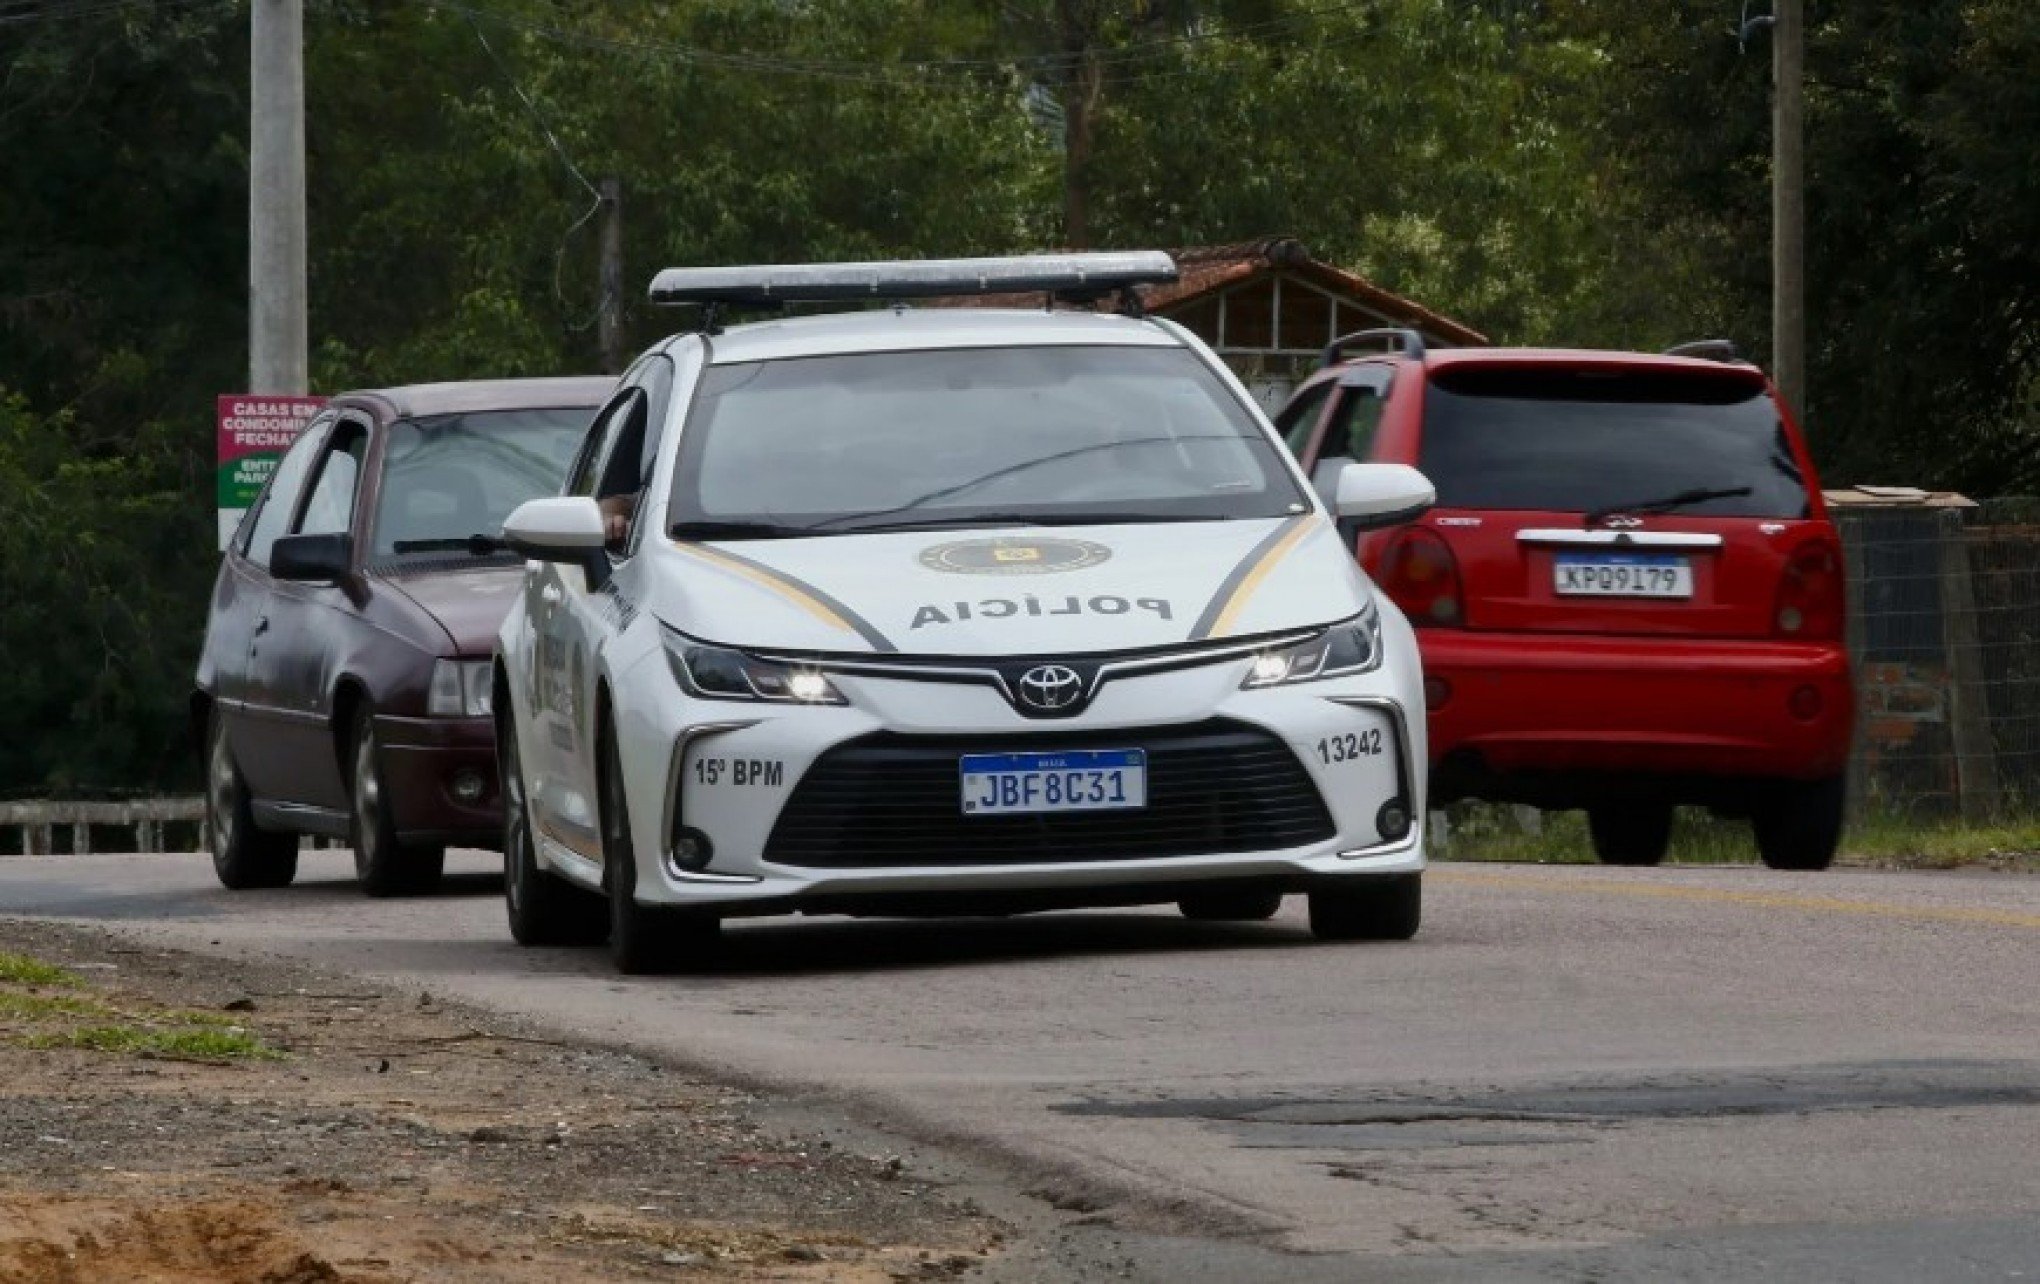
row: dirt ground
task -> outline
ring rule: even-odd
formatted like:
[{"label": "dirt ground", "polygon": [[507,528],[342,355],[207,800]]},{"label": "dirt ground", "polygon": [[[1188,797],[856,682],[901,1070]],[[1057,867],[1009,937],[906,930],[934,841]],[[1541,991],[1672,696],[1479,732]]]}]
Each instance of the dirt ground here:
[{"label": "dirt ground", "polygon": [[993,1218],[922,1179],[892,1155],[848,1153],[825,1138],[771,1135],[756,1122],[753,1098],[629,1056],[557,1042],[417,993],[390,992],[281,965],[254,965],[135,946],[91,930],[0,920],[0,1280],[12,1284],[393,1284],[397,1281],[485,1281],[524,1284],[630,1279],[890,1281],[956,1278],[996,1253],[1007,1232]]}]

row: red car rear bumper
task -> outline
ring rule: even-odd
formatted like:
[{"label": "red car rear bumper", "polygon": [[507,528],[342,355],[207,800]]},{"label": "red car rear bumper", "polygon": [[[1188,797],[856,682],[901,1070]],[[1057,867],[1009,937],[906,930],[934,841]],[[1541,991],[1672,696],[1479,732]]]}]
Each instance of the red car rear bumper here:
[{"label": "red car rear bumper", "polygon": [[1418,632],[1430,699],[1429,726],[1436,801],[1467,795],[1569,803],[1568,796],[1619,782],[1649,788],[1653,778],[1684,801],[1706,801],[1708,782],[1828,778],[1845,770],[1855,712],[1847,656],[1842,645],[1432,630]]},{"label": "red car rear bumper", "polygon": [[[492,720],[488,718],[407,718],[380,716],[375,720],[385,786],[391,797],[394,824],[403,840],[416,842],[443,841],[457,845],[494,847],[501,842],[501,804]],[[471,789],[479,781],[479,795],[464,799],[459,792],[464,784]]]}]

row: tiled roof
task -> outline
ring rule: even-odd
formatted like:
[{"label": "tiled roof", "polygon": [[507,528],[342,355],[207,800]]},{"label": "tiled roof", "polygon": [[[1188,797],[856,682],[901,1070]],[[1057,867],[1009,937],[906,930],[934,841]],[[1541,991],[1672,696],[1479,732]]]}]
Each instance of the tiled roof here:
[{"label": "tiled roof", "polygon": [[[1269,271],[1286,271],[1384,316],[1390,323],[1412,327],[1436,339],[1458,345],[1486,345],[1488,337],[1473,328],[1377,286],[1359,276],[1319,260],[1294,238],[1274,237],[1245,242],[1169,250],[1181,273],[1176,284],[1148,288],[1143,295],[1148,310],[1167,315],[1211,293]],[[1039,306],[1041,295],[975,295],[932,301],[937,306],[1004,307]]]}]

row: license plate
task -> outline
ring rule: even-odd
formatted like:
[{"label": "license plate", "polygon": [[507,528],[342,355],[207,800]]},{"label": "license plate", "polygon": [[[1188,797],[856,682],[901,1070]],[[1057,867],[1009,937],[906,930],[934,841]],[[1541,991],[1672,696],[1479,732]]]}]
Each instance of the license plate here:
[{"label": "license plate", "polygon": [[1053,813],[1144,808],[1146,801],[1145,752],[1138,749],[973,755],[961,757],[961,811],[973,815]]},{"label": "license plate", "polygon": [[1554,564],[1554,589],[1558,595],[1634,597],[1684,599],[1693,596],[1693,573],[1689,559],[1673,555],[1615,554],[1559,554]]}]

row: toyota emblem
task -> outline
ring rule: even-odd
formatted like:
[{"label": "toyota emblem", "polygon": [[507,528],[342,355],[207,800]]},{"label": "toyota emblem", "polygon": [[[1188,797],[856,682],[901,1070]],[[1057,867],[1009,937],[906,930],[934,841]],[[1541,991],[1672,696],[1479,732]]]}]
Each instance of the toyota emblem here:
[{"label": "toyota emblem", "polygon": [[1024,672],[1017,681],[1018,702],[1030,709],[1041,712],[1055,712],[1066,710],[1081,698],[1083,685],[1081,677],[1075,670],[1065,666],[1049,664],[1036,666]]}]

